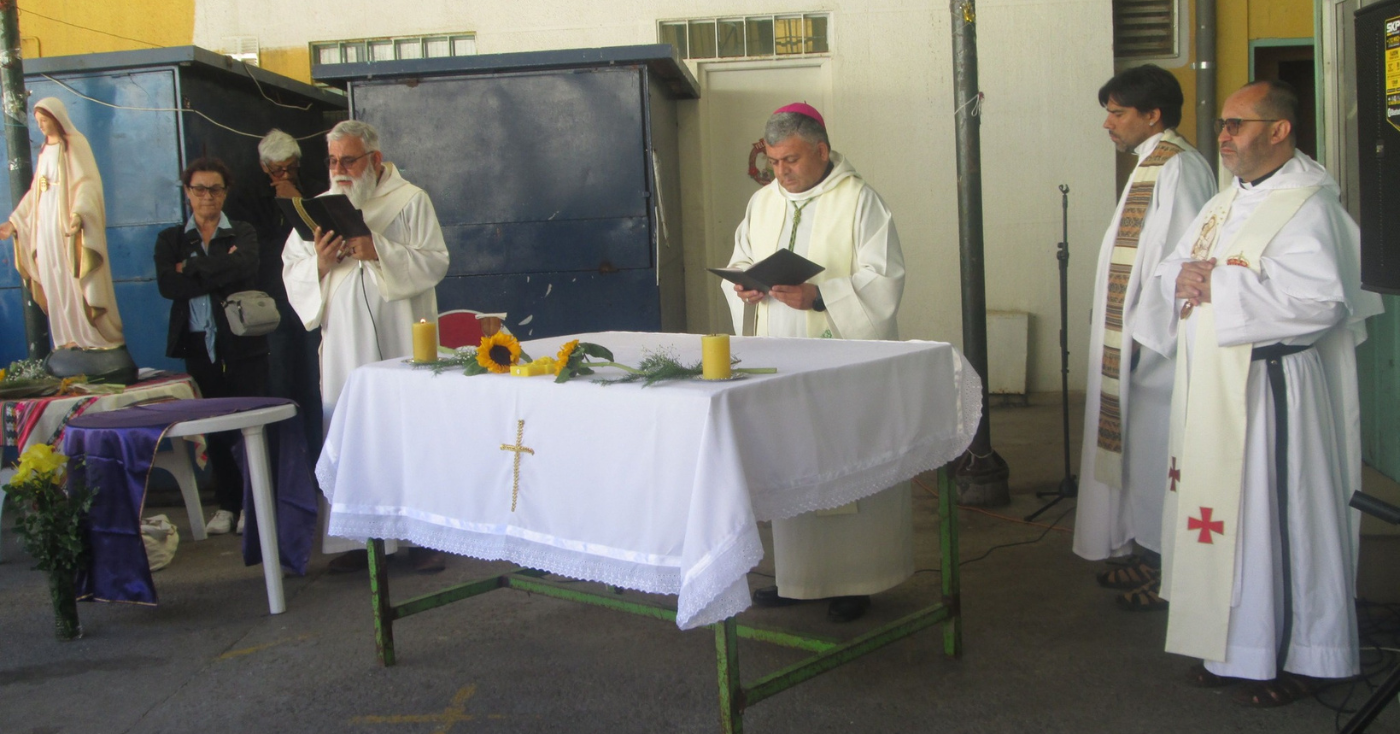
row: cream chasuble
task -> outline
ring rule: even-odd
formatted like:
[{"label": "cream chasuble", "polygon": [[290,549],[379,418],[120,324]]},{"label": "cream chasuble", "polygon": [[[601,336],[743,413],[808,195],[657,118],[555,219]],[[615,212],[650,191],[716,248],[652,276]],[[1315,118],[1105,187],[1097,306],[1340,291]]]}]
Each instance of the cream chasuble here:
[{"label": "cream chasuble", "polygon": [[[862,339],[897,339],[896,315],[903,284],[903,260],[892,216],[882,201],[840,154],[832,152],[833,171],[811,190],[791,195],[775,182],[756,192],[737,231],[732,268],[754,263],[792,241],[796,206],[804,207],[796,225],[795,252],[827,268],[810,282],[818,283],[827,311],[797,311],[768,298],[748,310],[756,325],[747,332],[761,336]],[[773,538],[778,591],[784,597],[809,599],[877,593],[900,583],[914,572],[910,486],[906,482],[847,506],[773,521]],[[744,334],[745,308],[727,281],[721,285],[733,317],[735,333]]]}]

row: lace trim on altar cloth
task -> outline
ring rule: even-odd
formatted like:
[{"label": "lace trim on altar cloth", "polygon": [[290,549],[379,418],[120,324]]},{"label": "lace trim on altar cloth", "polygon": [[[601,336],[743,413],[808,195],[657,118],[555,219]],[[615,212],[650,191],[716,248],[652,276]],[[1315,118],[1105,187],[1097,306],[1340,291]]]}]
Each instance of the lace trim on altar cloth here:
[{"label": "lace trim on altar cloth", "polygon": [[[454,528],[447,528],[414,518],[397,515],[370,515],[335,513],[331,519],[327,534],[362,541],[372,538],[393,538],[451,553],[489,561],[502,560],[564,576],[645,592],[678,596],[677,624],[682,630],[705,625],[738,613],[750,605],[745,574],[762,560],[763,552],[757,531],[745,532],[725,543],[689,573],[691,579],[683,585],[681,568],[660,567],[591,555],[577,551],[550,546],[515,536],[489,534]],[[734,591],[742,584],[742,596]]]},{"label": "lace trim on altar cloth", "polygon": [[678,599],[677,622],[680,629],[690,629],[719,622],[748,608],[751,602],[746,573],[761,562],[764,555],[761,539],[755,527],[751,532],[742,532],[711,553],[708,559],[696,564],[687,574],[688,578]]}]

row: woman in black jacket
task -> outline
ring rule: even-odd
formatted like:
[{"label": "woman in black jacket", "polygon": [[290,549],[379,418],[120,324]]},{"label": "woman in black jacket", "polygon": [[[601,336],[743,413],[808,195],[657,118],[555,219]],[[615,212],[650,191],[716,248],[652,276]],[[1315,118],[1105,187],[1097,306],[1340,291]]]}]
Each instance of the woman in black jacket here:
[{"label": "woman in black jacket", "polygon": [[[159,291],[172,302],[166,356],[185,359],[186,368],[206,398],[265,396],[268,376],[268,350],[266,336],[242,337],[231,333],[222,302],[234,292],[258,288],[258,240],[256,230],[245,222],[231,221],[221,212],[233,179],[226,165],[217,158],[201,158],[191,163],[182,173],[182,183],[193,214],[185,225],[168,228],[158,234],[154,255]],[[232,455],[232,448],[240,436],[232,431],[208,435],[208,444],[219,509],[205,527],[210,534],[228,533],[236,521],[237,531],[242,533],[242,475]]]}]

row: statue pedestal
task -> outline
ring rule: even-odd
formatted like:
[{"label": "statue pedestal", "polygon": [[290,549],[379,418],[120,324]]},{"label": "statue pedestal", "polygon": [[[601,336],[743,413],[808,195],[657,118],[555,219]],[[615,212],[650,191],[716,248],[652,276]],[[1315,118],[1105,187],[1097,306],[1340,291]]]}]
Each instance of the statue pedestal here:
[{"label": "statue pedestal", "polygon": [[103,383],[129,385],[137,381],[137,368],[125,345],[117,347],[102,349],[87,349],[67,348],[54,350],[45,361],[45,368],[51,375],[61,378],[84,375],[89,383]]}]

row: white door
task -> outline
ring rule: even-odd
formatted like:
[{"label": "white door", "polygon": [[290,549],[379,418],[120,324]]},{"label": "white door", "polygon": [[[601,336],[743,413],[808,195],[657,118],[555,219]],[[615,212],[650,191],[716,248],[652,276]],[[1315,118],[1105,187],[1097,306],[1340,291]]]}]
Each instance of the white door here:
[{"label": "white door", "polygon": [[[705,192],[706,268],[726,265],[733,251],[735,230],[743,218],[748,200],[761,187],[747,173],[753,144],[762,138],[764,124],[775,109],[793,102],[807,102],[825,114],[830,87],[829,58],[786,62],[712,63],[701,66],[702,139]],[[708,332],[732,332],[732,321],[721,295],[719,278],[699,268],[704,280],[687,282],[688,288],[702,287],[708,307],[709,324],[691,324]],[[765,168],[760,155],[758,166]]]}]

